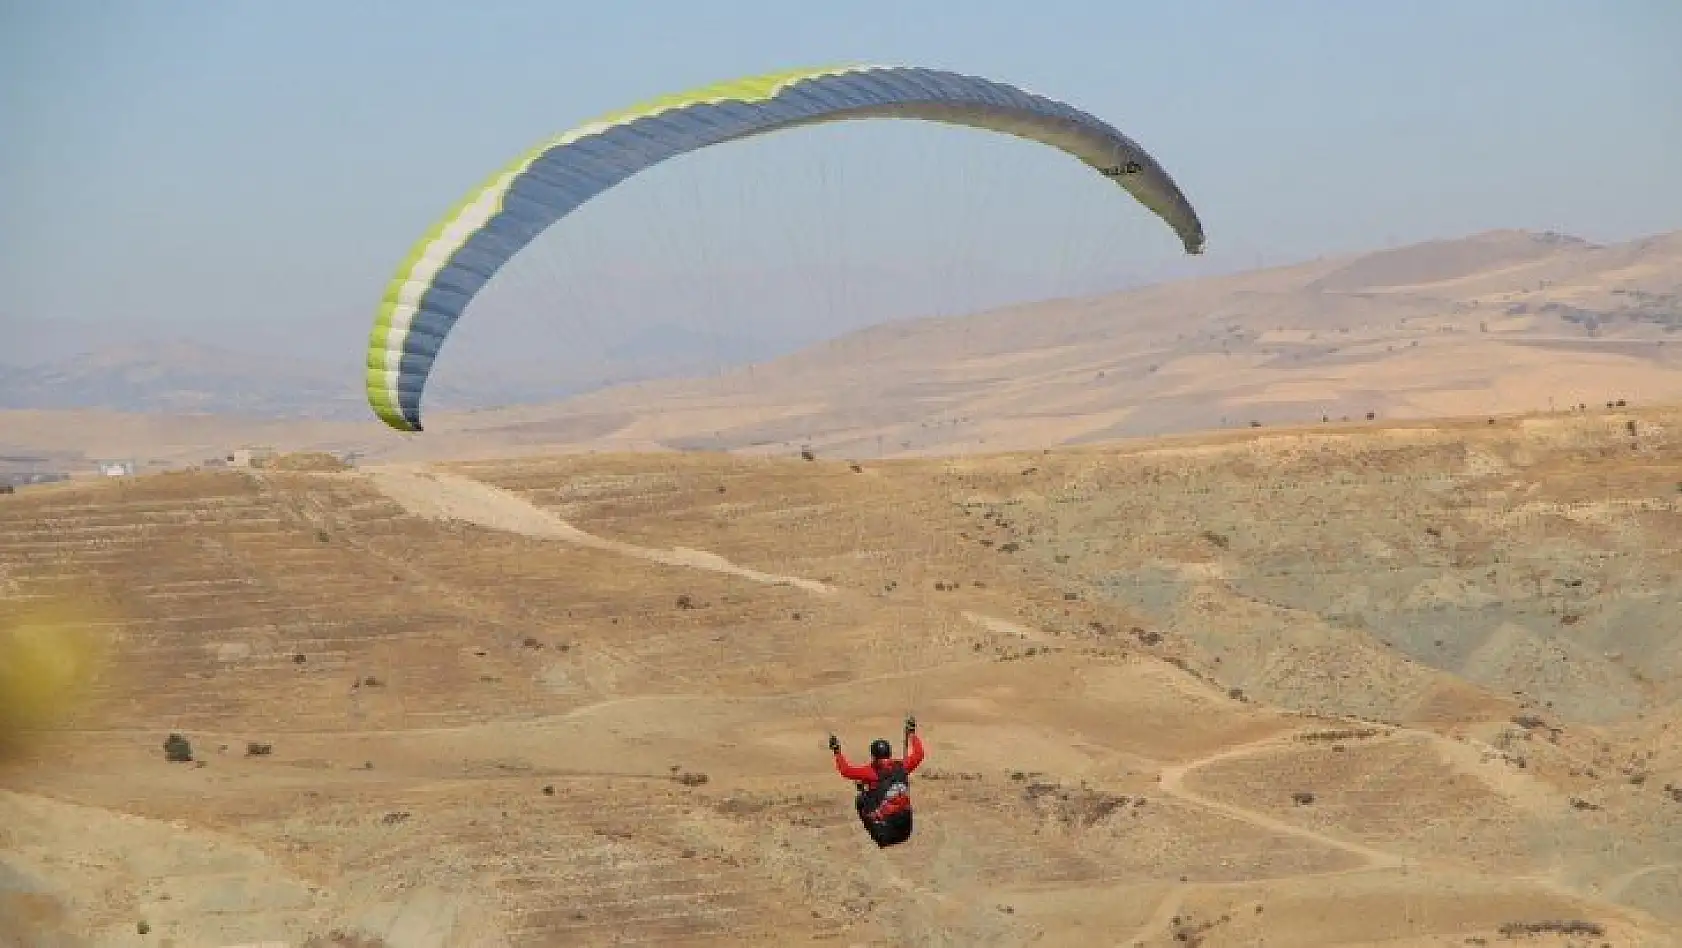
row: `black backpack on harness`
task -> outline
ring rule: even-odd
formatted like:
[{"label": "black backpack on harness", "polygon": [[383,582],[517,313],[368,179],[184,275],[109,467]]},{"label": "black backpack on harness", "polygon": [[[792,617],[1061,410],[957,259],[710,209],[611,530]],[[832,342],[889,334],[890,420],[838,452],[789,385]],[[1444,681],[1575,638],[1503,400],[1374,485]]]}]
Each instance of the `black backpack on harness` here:
[{"label": "black backpack on harness", "polygon": [[894,761],[886,773],[880,773],[873,788],[861,781],[857,785],[860,790],[856,803],[860,818],[868,821],[870,814],[890,800],[910,794],[909,777],[901,761]]}]

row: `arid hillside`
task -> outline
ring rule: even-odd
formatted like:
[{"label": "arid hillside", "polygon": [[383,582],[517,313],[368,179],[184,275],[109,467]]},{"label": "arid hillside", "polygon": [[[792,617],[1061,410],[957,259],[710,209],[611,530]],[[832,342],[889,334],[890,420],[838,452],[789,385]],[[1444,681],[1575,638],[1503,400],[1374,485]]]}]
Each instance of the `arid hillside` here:
[{"label": "arid hillside", "polygon": [[[1668,946],[1682,938],[1682,409],[1589,410],[1451,422],[1304,425],[955,459],[833,460],[698,453],[591,454],[329,471],[193,472],[21,489],[0,497],[0,622],[64,601],[100,616],[114,653],[87,705],[0,775],[0,943],[26,945],[643,945]],[[879,852],[862,833],[823,742],[833,730],[853,756],[915,710],[931,756],[914,780],[918,830],[908,845]]]},{"label": "arid hillside", "polygon": [[1676,403],[1682,389],[1682,233],[1604,247],[1562,235],[1501,231],[1286,267],[1162,285],[1110,296],[1051,302],[981,314],[877,327],[770,363],[702,382],[674,382],[608,390],[521,415],[489,413],[464,426],[478,433],[505,423],[508,433],[585,442],[601,447],[659,445],[730,449],[808,444],[827,454],[868,457],[1018,450],[1263,423],[1270,426],[1378,416],[1387,420],[1531,412],[1624,400],[1637,404]]},{"label": "arid hillside", "polygon": [[[0,475],[10,456],[36,456],[79,471],[101,457],[134,458],[148,469],[199,462],[249,442],[296,450],[358,451],[371,460],[406,462],[495,458],[573,450],[719,449],[789,454],[806,445],[824,456],[874,459],[1023,450],[1210,429],[1362,420],[1371,412],[1379,421],[1537,412],[1623,401],[1638,406],[1682,402],[1682,232],[1603,247],[1563,235],[1500,231],[1291,266],[1154,286],[1109,296],[1048,302],[973,315],[889,323],[770,361],[696,380],[654,381],[610,388],[556,403],[448,413],[428,402],[425,437],[403,437],[374,421],[306,421],[244,416],[254,392],[283,389],[295,415],[307,410],[293,401],[318,390],[336,412],[363,402],[361,370],[346,372],[337,391],[313,377],[290,386],[265,374],[285,367],[273,360],[231,361],[226,399],[204,389],[203,357],[166,348],[125,355],[124,371],[167,396],[72,401],[106,410],[0,411]],[[446,346],[431,386],[445,401],[466,376],[495,367],[458,365]],[[45,370],[53,386],[96,390],[104,378],[102,364]],[[565,314],[557,314],[555,338],[533,341],[530,359],[566,350]],[[457,334],[495,334],[508,328],[470,312]],[[12,398],[0,387],[0,407],[57,404],[20,389]]]}]

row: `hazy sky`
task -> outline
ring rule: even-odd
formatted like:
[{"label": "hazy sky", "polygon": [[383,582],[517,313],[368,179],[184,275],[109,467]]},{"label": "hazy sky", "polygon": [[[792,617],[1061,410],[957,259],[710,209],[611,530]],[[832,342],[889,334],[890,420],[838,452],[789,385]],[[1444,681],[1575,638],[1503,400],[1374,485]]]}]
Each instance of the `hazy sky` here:
[{"label": "hazy sky", "polygon": [[[27,349],[28,335],[106,326],[120,339],[189,335],[229,346],[275,339],[338,361],[358,360],[373,308],[395,264],[435,217],[507,159],[561,128],[657,94],[728,77],[799,66],[861,61],[925,65],[978,73],[1072,102],[1113,122],[1162,159],[1201,211],[1210,237],[1207,259],[1185,261],[1168,230],[1065,157],[978,133],[885,123],[794,133],[786,141],[730,146],[625,184],[544,238],[555,307],[579,313],[607,345],[649,312],[708,300],[711,328],[778,317],[803,327],[852,325],[886,309],[948,308],[987,295],[1121,284],[1504,227],[1554,229],[1611,241],[1682,226],[1682,5],[1672,0],[1411,0],[1407,2],[968,2],[963,4],[747,2],[575,4],[543,0],[429,2],[200,0],[0,1],[0,349]],[[511,271],[486,310],[525,314],[544,293],[534,264]],[[470,309],[483,331],[468,351],[496,336],[532,359],[566,344],[516,339]],[[791,302],[823,283],[824,308]]]}]

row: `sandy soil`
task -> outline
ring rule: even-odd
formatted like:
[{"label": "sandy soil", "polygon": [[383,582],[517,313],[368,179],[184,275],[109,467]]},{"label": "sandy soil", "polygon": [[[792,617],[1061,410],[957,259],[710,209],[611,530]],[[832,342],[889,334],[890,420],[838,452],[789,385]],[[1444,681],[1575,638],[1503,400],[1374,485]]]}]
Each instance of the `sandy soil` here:
[{"label": "sandy soil", "polygon": [[[1675,541],[1682,533],[1682,417],[1656,409],[1639,415],[1633,449],[1622,416],[1344,431],[1262,432],[957,461],[849,465],[718,455],[583,456],[332,473],[178,474],[0,497],[1,621],[53,596],[101,602],[118,656],[86,705],[28,759],[9,762],[0,794],[0,937],[31,945],[1021,945],[1672,945],[1681,937],[1682,762],[1664,750],[1677,718]],[[860,832],[822,742],[832,729],[854,753],[915,709],[932,754],[915,781],[919,826],[911,845],[878,852]],[[197,763],[166,762],[160,744],[173,731],[191,739]]]}]

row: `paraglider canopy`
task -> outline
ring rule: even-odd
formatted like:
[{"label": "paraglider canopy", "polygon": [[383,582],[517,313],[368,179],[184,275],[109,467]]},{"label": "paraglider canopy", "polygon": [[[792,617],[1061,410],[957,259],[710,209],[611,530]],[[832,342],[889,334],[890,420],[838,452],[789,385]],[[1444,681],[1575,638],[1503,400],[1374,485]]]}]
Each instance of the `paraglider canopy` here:
[{"label": "paraglider canopy", "polygon": [[803,70],[739,79],[657,99],[578,126],[527,152],[467,195],[413,247],[386,288],[370,337],[366,365],[366,395],[375,414],[398,431],[421,431],[420,398],[441,345],[468,304],[498,269],[552,224],[601,192],[667,159],[713,145],[814,124],[866,119],[907,119],[959,125],[1015,136],[1061,150],[1098,171],[1163,220],[1178,236],[1186,253],[1202,253],[1205,236],[1197,214],[1168,173],[1137,143],[1108,124],[1076,107],[993,80],[934,69],[892,66],[853,66]]}]

